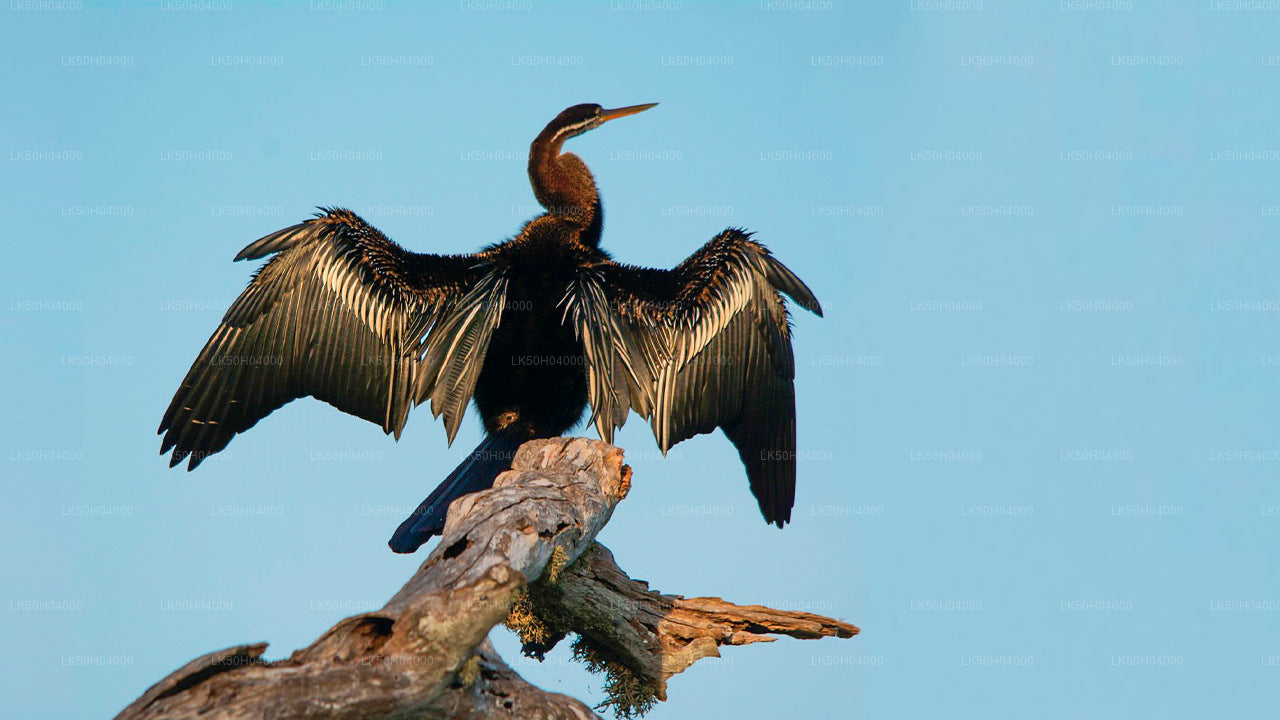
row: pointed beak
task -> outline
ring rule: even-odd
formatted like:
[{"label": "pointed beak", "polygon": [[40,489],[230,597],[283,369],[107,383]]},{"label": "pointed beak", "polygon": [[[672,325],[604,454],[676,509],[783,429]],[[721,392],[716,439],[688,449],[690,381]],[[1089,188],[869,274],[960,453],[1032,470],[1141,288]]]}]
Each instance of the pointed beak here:
[{"label": "pointed beak", "polygon": [[636,114],[642,112],[658,105],[658,103],[650,103],[646,104],[636,105],[613,109],[602,110],[601,114],[602,122]]}]

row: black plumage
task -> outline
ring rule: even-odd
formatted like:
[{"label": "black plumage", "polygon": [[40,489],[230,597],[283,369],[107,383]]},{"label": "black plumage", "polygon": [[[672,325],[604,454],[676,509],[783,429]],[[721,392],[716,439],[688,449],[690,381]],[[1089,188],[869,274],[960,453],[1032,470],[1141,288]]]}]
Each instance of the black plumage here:
[{"label": "black plumage", "polygon": [[820,316],[820,304],[801,280],[740,229],[725,230],[671,271],[619,265],[598,247],[603,215],[593,178],[581,159],[560,149],[566,139],[652,105],[605,111],[597,105],[579,105],[562,112],[531,146],[529,172],[536,195],[548,212],[527,223],[516,237],[472,255],[435,255],[406,252],[349,210],[323,210],[315,218],[266,236],[241,251],[236,260],[270,258],[231,307],[184,379],[161,422],[162,453],[172,450],[171,466],[187,460],[189,470],[281,405],[302,396],[313,396],[399,436],[412,406],[428,401],[453,441],[468,403],[475,401],[487,438],[401,526],[390,545],[408,553],[441,529],[448,503],[461,494],[488,487],[523,440],[560,435],[578,424],[588,407],[600,436],[608,442],[633,410],[649,421],[662,452],[691,436],[721,428],[736,446],[765,520],[783,526],[794,503],[796,430],[790,327],[782,293]]}]

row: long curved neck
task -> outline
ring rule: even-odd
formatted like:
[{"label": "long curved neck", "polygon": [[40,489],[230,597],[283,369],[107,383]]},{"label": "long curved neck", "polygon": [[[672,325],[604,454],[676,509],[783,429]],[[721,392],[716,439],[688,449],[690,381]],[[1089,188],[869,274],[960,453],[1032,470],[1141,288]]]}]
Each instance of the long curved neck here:
[{"label": "long curved neck", "polygon": [[537,200],[550,214],[567,219],[582,226],[584,231],[580,236],[581,241],[590,245],[598,244],[603,214],[594,178],[584,162],[573,153],[561,153],[561,147],[568,134],[562,130],[556,131],[549,127],[536,138],[531,147],[528,168],[531,183]]}]

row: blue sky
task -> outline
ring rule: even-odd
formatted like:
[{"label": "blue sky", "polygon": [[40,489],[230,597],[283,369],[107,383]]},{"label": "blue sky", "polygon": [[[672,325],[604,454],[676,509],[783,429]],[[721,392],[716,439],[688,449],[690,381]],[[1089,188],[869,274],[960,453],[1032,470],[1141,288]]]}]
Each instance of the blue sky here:
[{"label": "blue sky", "polygon": [[[646,428],[634,422],[617,437],[635,471],[634,489],[601,537],[627,571],[664,591],[811,610],[859,624],[860,637],[736,648],[677,677],[654,717],[1274,717],[1280,665],[1280,588],[1273,555],[1280,539],[1280,295],[1275,288],[1280,222],[1280,12],[1267,3],[1036,2],[750,3],[449,3],[423,8],[392,3],[37,4],[12,0],[0,24],[5,262],[0,268],[5,455],[0,540],[6,653],[0,688],[12,717],[110,717],[168,671],[211,649],[265,639],[274,658],[307,644],[341,617],[380,606],[421,561],[391,554],[384,544],[398,522],[480,439],[473,412],[452,448],[425,410],[414,415],[398,445],[371,425],[308,399],[277,412],[192,474],[167,469],[154,430],[174,388],[254,266],[230,260],[248,242],[307,216],[314,205],[347,205],[413,251],[462,252],[511,236],[535,210],[523,165],[528,141],[565,105],[661,102],[660,108],[571,141],[594,171],[607,209],[604,245],[623,261],[670,267],[727,225],[748,227],[814,289],[828,313],[795,317],[800,471],[794,523],[781,532],[762,523],[733,448],[720,434],[687,441],[662,460]],[[598,703],[601,685],[558,649],[543,665],[520,659],[512,636],[493,633],[507,660],[537,685]]]}]

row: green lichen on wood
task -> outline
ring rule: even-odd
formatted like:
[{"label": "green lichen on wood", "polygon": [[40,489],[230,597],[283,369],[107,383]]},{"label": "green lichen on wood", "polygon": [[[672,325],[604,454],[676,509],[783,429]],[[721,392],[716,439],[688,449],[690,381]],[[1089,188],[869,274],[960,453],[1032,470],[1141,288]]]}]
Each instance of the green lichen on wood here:
[{"label": "green lichen on wood", "polygon": [[539,602],[539,598],[550,592],[550,585],[556,583],[570,563],[567,552],[561,546],[555,546],[541,577],[529,585],[518,590],[504,625],[518,635],[522,642],[524,655],[541,659],[571,630],[573,619],[549,609],[555,604]]},{"label": "green lichen on wood", "polygon": [[460,683],[465,686],[471,685],[479,678],[480,672],[480,659],[478,655],[472,655],[463,664],[457,674],[457,678]]},{"label": "green lichen on wood", "polygon": [[530,595],[528,588],[521,588],[516,594],[507,618],[504,622],[504,626],[516,633],[524,645],[542,645],[554,634],[547,623],[539,614]]},{"label": "green lichen on wood", "polygon": [[544,572],[543,577],[547,582],[554,583],[558,582],[560,575],[569,564],[569,560],[568,555],[560,545],[555,546]]},{"label": "green lichen on wood", "polygon": [[580,636],[573,643],[573,658],[584,663],[591,672],[605,675],[604,691],[607,698],[594,709],[600,710],[608,708],[619,718],[629,719],[641,717],[652,709],[659,700],[659,688],[652,682],[639,677],[624,664],[618,661],[605,649]]},{"label": "green lichen on wood", "polygon": [[597,709],[609,709],[618,717],[628,720],[641,717],[655,706],[659,699],[659,689],[653,682],[642,678],[617,659],[604,647],[587,639],[579,633],[594,629],[583,625],[583,618],[570,617],[557,610],[558,604],[547,597],[559,592],[555,585],[569,566],[567,553],[558,546],[553,550],[542,576],[536,581],[518,591],[504,625],[521,639],[523,654],[541,661],[550,650],[571,632],[578,633],[572,648],[572,657],[583,664],[593,673],[604,676],[604,691],[606,698]]}]

